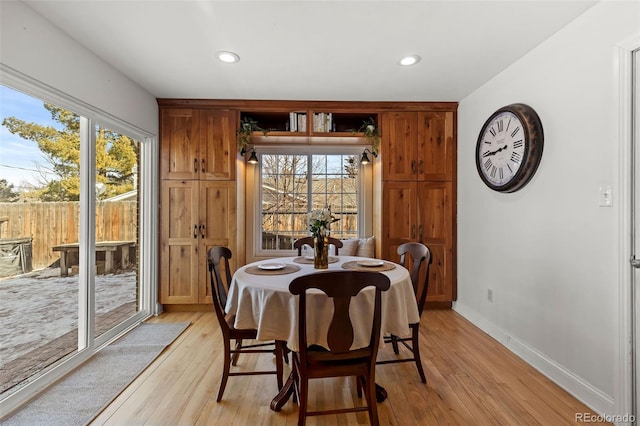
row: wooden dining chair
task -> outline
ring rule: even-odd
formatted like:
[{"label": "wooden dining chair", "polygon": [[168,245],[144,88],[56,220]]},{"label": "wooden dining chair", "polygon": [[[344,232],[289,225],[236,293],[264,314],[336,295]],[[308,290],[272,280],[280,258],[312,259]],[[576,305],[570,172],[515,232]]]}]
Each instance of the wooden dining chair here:
[{"label": "wooden dining chair", "polygon": [[[224,306],[226,305],[228,288],[231,282],[231,274],[229,266],[229,260],[232,256],[231,250],[226,247],[212,247],[208,252],[208,265],[210,273],[210,283],[214,309],[223,335],[224,357],[223,372],[217,397],[217,402],[221,401],[229,376],[276,374],[278,390],[283,388],[283,354],[284,342],[276,341],[243,345],[243,340],[255,340],[257,336],[257,329],[238,329],[234,327],[235,315],[225,315]],[[266,353],[275,354],[276,369],[267,371],[231,371],[231,367],[237,365],[238,358],[241,353]],[[222,278],[220,267],[221,261],[224,268],[225,281]],[[235,347],[231,350],[231,340],[235,340]]]},{"label": "wooden dining chair", "polygon": [[[300,296],[298,313],[299,319],[299,351],[292,354],[293,373],[296,378],[296,391],[299,403],[298,425],[304,425],[307,416],[312,416],[362,411],[368,411],[370,421],[372,425],[378,425],[375,377],[375,363],[379,344],[381,320],[381,292],[390,289],[390,280],[386,275],[374,272],[352,271],[332,271],[301,276],[293,280],[289,287],[290,293]],[[359,397],[363,388],[368,405],[320,411],[308,411],[308,387],[310,379],[355,376]],[[308,289],[318,289],[325,293],[333,302],[333,315],[329,326],[326,340],[329,347],[323,348],[317,345],[310,345],[307,339],[307,311],[314,309],[314,305],[307,303],[307,293]],[[352,298],[369,285],[375,287],[375,299],[371,315],[365,323],[371,326],[370,340],[367,347],[351,350],[354,339],[354,329],[349,314],[349,307]]]},{"label": "wooden dining chair", "polygon": [[[431,260],[431,256],[429,248],[423,244],[415,242],[409,242],[399,246],[397,252],[400,256],[400,264],[406,267],[411,266],[410,275],[416,298],[419,316],[421,316],[425,303],[428,289],[429,271],[429,267]],[[415,362],[419,374],[422,382],[426,384],[426,377],[423,368],[420,355],[419,338],[419,330],[420,322],[412,324],[409,325],[411,332],[411,337],[401,338],[392,334],[384,337],[384,343],[391,343],[395,354],[399,356],[399,344],[401,344],[412,353],[410,357],[398,358],[387,360],[378,361],[377,365],[404,362]],[[420,282],[421,269],[424,265],[424,282]],[[411,265],[408,266],[409,256]]]},{"label": "wooden dining chair", "polygon": [[[313,248],[314,246],[314,242],[313,237],[309,236],[310,237],[304,237],[299,239],[294,242],[294,248],[298,250],[298,256],[302,256],[302,247],[306,244]],[[335,248],[335,255],[338,256],[338,249],[343,247],[343,244],[341,240],[332,237],[328,237],[329,244],[332,244]]]}]

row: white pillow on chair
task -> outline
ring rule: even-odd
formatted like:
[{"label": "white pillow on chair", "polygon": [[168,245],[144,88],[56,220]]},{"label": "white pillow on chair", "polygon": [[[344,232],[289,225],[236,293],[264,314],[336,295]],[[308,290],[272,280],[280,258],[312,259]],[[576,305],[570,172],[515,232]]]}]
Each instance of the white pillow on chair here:
[{"label": "white pillow on chair", "polygon": [[354,239],[349,239],[341,240],[343,244],[343,247],[339,249],[339,253],[340,255],[349,256],[356,256],[356,253],[359,245],[360,239],[358,238],[352,238]]},{"label": "white pillow on chair", "polygon": [[375,256],[375,240],[373,235],[371,237],[359,239],[358,247],[356,252],[356,256],[374,258]]}]

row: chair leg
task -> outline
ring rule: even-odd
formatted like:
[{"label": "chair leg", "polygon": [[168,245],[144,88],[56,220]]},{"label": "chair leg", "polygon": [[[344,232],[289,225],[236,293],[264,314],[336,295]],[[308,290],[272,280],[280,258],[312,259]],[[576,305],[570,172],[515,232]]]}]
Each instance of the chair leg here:
[{"label": "chair leg", "polygon": [[284,342],[280,341],[276,341],[275,344],[276,371],[278,389],[281,390],[283,387],[283,352]]},{"label": "chair leg", "polygon": [[421,360],[420,352],[419,339],[418,341],[419,335],[419,329],[417,325],[412,325],[412,349],[416,366],[418,370],[422,383],[426,383],[427,382],[425,374],[423,368]]},{"label": "chair leg", "polygon": [[370,421],[371,426],[379,426],[379,422],[377,410],[376,387],[375,379],[370,375],[365,381],[364,385],[365,393]]},{"label": "chair leg", "polygon": [[397,336],[393,335],[391,335],[391,341],[394,353],[397,355],[399,354],[398,340]]},{"label": "chair leg", "polygon": [[[235,349],[238,350],[242,349],[242,344],[243,340],[241,339],[236,339]],[[234,353],[232,360],[232,365],[235,366],[237,365],[237,362],[240,354],[238,353]]]},{"label": "chair leg", "polygon": [[289,359],[288,355],[290,351],[290,349],[286,346],[286,342],[283,342],[283,354],[284,362],[288,364],[289,364]]},{"label": "chair leg", "polygon": [[298,426],[304,426],[306,421],[307,406],[308,392],[308,379],[300,376],[302,375],[298,375],[299,391],[299,409]]},{"label": "chair leg", "polygon": [[230,342],[226,340],[224,342],[224,356],[223,373],[221,379],[218,395],[216,401],[220,402],[222,398],[227,382],[229,375],[231,363],[230,348]]},{"label": "chair leg", "polygon": [[364,377],[360,376],[357,376],[356,379],[356,389],[358,398],[361,398],[362,396],[362,392],[364,385],[365,387],[365,382]]}]

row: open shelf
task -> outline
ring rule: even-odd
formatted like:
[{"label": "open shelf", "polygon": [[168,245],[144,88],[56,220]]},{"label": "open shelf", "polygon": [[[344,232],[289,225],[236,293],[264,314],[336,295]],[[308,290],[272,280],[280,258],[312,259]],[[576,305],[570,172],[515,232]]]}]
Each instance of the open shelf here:
[{"label": "open shelf", "polygon": [[372,120],[378,123],[378,114],[370,112],[334,112],[306,110],[302,111],[244,111],[240,113],[241,120],[248,118],[256,122],[263,131],[254,132],[251,136],[275,136],[279,137],[294,136],[314,136],[346,138],[350,137],[363,138],[363,133],[359,131],[365,122]]}]

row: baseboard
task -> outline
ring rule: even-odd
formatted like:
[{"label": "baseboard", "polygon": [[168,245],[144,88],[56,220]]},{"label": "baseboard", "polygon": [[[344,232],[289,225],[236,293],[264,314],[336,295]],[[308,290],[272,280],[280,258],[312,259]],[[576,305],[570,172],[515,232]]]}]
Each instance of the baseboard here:
[{"label": "baseboard", "polygon": [[610,415],[616,412],[613,398],[590,384],[561,365],[512,336],[463,303],[455,302],[453,306],[454,310],[504,346],[566,391],[600,415]]},{"label": "baseboard", "polygon": [[166,304],[162,305],[163,311],[166,312],[213,312],[213,306],[210,302],[209,304]]}]

